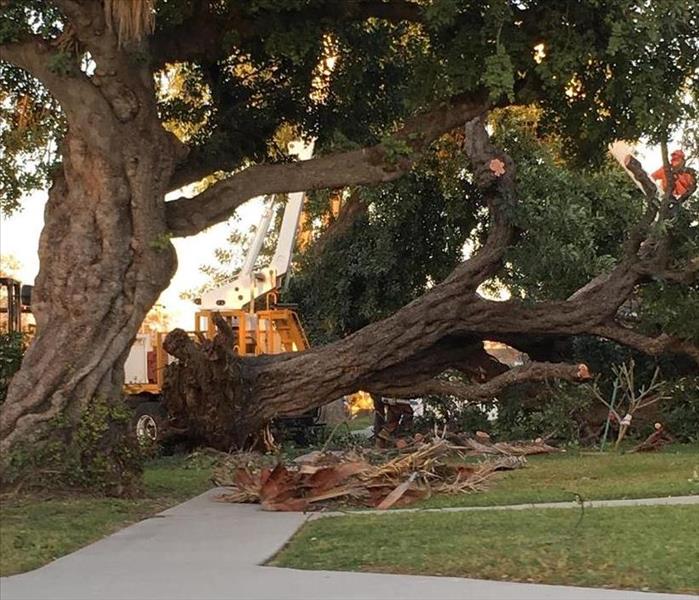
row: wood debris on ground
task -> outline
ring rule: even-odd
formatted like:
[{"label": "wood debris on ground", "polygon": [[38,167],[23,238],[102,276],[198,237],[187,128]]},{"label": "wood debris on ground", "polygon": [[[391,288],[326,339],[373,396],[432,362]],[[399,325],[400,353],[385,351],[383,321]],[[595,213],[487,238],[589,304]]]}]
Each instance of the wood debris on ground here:
[{"label": "wood debris on ground", "polygon": [[516,441],[518,442],[492,442],[489,435],[483,432],[476,432],[475,437],[470,437],[465,434],[448,434],[448,439],[452,442],[462,447],[462,450],[466,456],[490,455],[513,456],[522,456],[560,452],[560,449],[548,444],[541,438],[528,442]]},{"label": "wood debris on ground", "polygon": [[[531,443],[492,444],[487,440],[480,440],[475,448],[463,438],[457,443],[443,435],[429,438],[417,434],[401,450],[389,452],[358,448],[346,451],[311,452],[288,463],[269,464],[269,458],[254,460],[251,454],[231,454],[215,471],[214,482],[231,489],[218,497],[222,501],[236,503],[260,503],[265,511],[299,511],[316,510],[330,506],[347,505],[386,509],[396,506],[404,506],[435,494],[465,493],[483,490],[488,480],[498,471],[520,468],[526,463],[525,455],[557,451],[541,441]],[[468,463],[462,459],[475,454],[499,455],[481,462]]]},{"label": "wood debris on ground", "polygon": [[667,432],[661,423],[655,423],[653,433],[651,434],[643,441],[630,450],[631,453],[638,452],[648,452],[661,450],[666,445],[674,442],[674,438]]}]

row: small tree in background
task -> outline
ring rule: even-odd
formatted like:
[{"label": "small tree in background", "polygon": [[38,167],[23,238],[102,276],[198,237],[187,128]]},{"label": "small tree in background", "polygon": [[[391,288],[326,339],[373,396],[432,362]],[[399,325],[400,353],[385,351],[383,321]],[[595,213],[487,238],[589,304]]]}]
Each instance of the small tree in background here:
[{"label": "small tree in background", "polygon": [[[619,447],[632,424],[633,418],[640,411],[672,397],[668,390],[668,383],[659,379],[660,370],[657,366],[648,384],[640,384],[636,381],[635,364],[632,360],[629,364],[623,363],[613,368],[615,376],[611,395],[607,400],[596,385],[589,387],[595,397],[609,409],[609,415],[606,425],[607,427],[612,419],[618,428],[615,448]],[[601,444],[606,441],[607,429],[606,427]]]}]

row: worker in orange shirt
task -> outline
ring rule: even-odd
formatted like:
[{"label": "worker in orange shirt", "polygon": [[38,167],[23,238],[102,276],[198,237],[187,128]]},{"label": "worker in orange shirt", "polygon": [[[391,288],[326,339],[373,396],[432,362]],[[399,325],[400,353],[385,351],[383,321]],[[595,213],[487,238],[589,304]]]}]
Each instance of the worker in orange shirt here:
[{"label": "worker in orange shirt", "polygon": [[[670,164],[673,183],[672,191],[672,195],[675,199],[675,204],[679,204],[691,196],[697,188],[696,173],[694,170],[685,166],[685,155],[683,151],[678,149],[671,153]],[[660,182],[660,186],[663,191],[667,191],[667,179],[664,166],[662,166],[651,174],[652,179]]]}]

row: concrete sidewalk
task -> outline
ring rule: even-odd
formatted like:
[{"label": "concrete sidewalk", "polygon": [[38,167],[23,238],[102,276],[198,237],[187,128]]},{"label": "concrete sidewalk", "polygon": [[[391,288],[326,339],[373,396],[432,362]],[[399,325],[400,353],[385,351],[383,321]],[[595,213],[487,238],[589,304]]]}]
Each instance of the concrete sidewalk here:
[{"label": "concrete sidewalk", "polygon": [[220,490],[212,491],[130,527],[32,572],[0,579],[0,599],[5,600],[203,600],[233,599],[270,600],[383,599],[556,600],[653,600],[665,598],[697,598],[688,596],[487,581],[455,578],[293,570],[259,566],[277,551],[304,522],[304,515],[297,513],[266,513],[255,506],[223,504],[211,500]]},{"label": "concrete sidewalk", "polygon": [[[386,515],[406,513],[460,512],[525,510],[536,509],[569,509],[580,508],[580,503],[574,502],[567,502],[522,503],[509,505],[473,506],[433,508],[410,508],[386,510],[376,510],[372,509],[347,511],[331,511],[312,513],[309,517],[313,519],[336,516],[357,515]],[[677,505],[688,505],[699,504],[699,495],[688,495],[684,496],[672,496],[651,498],[604,500],[587,500],[583,502],[585,508],[638,506]]]}]

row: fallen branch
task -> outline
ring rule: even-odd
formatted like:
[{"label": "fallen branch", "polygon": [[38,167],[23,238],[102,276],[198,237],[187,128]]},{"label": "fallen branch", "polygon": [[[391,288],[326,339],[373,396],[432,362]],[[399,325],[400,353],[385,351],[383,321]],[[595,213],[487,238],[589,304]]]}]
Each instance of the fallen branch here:
[{"label": "fallen branch", "polygon": [[673,442],[674,440],[670,434],[665,430],[661,423],[655,423],[655,431],[651,434],[643,441],[630,450],[630,453],[641,452],[657,451],[666,445]]},{"label": "fallen branch", "polygon": [[426,395],[449,395],[465,400],[489,399],[494,397],[505,388],[524,382],[543,381],[554,379],[561,379],[578,382],[589,380],[592,377],[586,364],[576,364],[537,362],[531,362],[525,365],[513,368],[483,383],[466,384],[460,382],[435,379],[420,383],[403,386],[396,384],[383,385],[380,389],[375,390],[370,385],[368,392],[378,391],[384,393],[388,392],[401,397],[420,397]]}]

